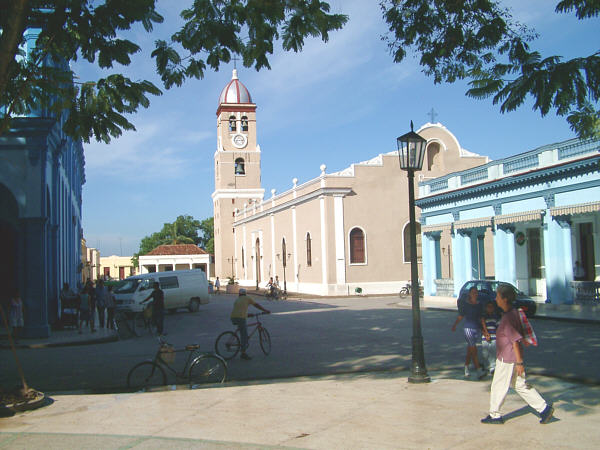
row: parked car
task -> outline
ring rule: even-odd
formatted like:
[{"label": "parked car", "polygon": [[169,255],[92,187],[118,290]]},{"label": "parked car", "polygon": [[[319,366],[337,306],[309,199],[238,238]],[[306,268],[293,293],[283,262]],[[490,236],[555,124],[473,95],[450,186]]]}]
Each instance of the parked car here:
[{"label": "parked car", "polygon": [[141,312],[145,306],[140,302],[147,298],[153,288],[154,282],[159,282],[160,286],[164,293],[165,310],[173,310],[183,307],[188,308],[190,312],[197,311],[200,304],[209,303],[208,284],[205,273],[199,269],[185,270],[149,273],[127,277],[115,290],[116,308],[136,312]]},{"label": "parked car", "polygon": [[478,301],[484,303],[496,300],[496,291],[500,283],[510,286],[515,291],[516,299],[513,306],[517,308],[522,308],[527,317],[533,317],[535,314],[537,309],[537,305],[535,301],[511,284],[494,280],[472,280],[467,282],[460,288],[457,304],[467,298],[468,292],[472,287],[476,287],[478,291]]}]

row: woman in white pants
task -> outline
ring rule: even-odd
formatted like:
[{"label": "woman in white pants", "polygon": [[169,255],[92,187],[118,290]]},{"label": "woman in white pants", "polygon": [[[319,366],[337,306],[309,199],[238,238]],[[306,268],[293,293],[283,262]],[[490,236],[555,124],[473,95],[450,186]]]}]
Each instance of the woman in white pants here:
[{"label": "woman in white pants", "polygon": [[510,285],[500,284],[497,290],[496,302],[504,312],[496,333],[496,352],[497,356],[496,365],[491,387],[490,406],[490,411],[488,416],[480,421],[486,424],[501,424],[505,423],[499,411],[511,386],[528,404],[540,414],[540,423],[544,424],[549,422],[553,413],[553,407],[547,403],[535,389],[526,382],[522,348],[521,343],[523,333],[518,311],[512,307],[515,299],[515,291]]}]

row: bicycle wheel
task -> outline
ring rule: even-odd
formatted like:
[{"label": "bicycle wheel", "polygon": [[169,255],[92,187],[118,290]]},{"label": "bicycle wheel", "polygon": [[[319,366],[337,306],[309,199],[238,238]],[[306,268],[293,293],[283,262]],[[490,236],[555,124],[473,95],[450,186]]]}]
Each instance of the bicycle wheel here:
[{"label": "bicycle wheel", "polygon": [[127,339],[135,336],[134,330],[130,324],[126,314],[121,311],[115,312],[114,322],[117,333],[120,339]]},{"label": "bicycle wheel", "polygon": [[239,351],[241,346],[239,337],[235,333],[230,331],[227,331],[220,334],[217,339],[215,343],[215,352],[220,356],[226,360],[229,360],[235,357]]},{"label": "bicycle wheel", "polygon": [[270,353],[271,349],[271,339],[269,334],[265,327],[263,327],[259,329],[259,336],[260,346],[264,354],[267,355]]},{"label": "bicycle wheel", "polygon": [[151,361],[145,361],[138,364],[131,369],[127,377],[127,386],[137,391],[144,390],[154,387],[166,385],[166,375],[163,368]]},{"label": "bicycle wheel", "polygon": [[198,357],[192,364],[189,371],[189,375],[190,389],[199,384],[214,383],[222,383],[225,381],[227,373],[227,367],[225,361],[219,356],[211,354],[205,354]]}]

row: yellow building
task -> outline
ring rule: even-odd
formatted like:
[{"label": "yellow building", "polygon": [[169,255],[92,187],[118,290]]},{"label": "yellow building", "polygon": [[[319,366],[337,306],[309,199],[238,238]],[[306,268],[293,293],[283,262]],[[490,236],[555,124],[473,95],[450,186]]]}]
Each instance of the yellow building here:
[{"label": "yellow building", "polygon": [[[215,190],[213,194],[215,231],[215,275],[222,278],[233,276],[243,285],[264,286],[270,277],[278,276],[283,288],[284,282],[288,290],[320,295],[341,295],[353,293],[359,286],[363,293],[397,293],[410,279],[408,184],[406,173],[400,171],[397,151],[381,154],[335,173],[327,173],[323,164],[316,178],[300,184],[294,178],[292,188],[278,195],[272,189],[270,198],[264,200],[264,190],[261,185],[261,153],[256,134],[256,107],[247,88],[240,82],[234,69],[232,79],[222,91],[217,112],[217,150],[215,154]],[[456,137],[442,125],[428,123],[417,132],[428,141],[423,170],[418,175],[419,181],[487,163],[488,159],[462,149]],[[395,136],[390,136],[390,142],[394,142]]]},{"label": "yellow building", "polygon": [[136,274],[136,270],[133,265],[131,256],[123,256],[111,255],[113,256],[100,257],[100,268],[99,272],[102,277],[106,279],[123,279]]}]

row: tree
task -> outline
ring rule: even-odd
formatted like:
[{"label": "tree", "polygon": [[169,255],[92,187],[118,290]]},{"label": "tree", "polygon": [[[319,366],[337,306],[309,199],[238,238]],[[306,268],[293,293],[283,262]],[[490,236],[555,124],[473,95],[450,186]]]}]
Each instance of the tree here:
[{"label": "tree", "polygon": [[[597,105],[600,95],[600,52],[564,61],[560,56],[542,56],[539,52],[530,49],[530,44],[538,35],[513,19],[509,9],[501,7],[500,0],[381,0],[380,4],[391,34],[386,37],[395,62],[403,61],[409,49],[413,48],[420,57],[420,63],[425,73],[433,78],[435,83],[469,80],[470,87],[466,95],[479,99],[492,97],[494,104],[500,104],[501,113],[513,111],[522,106],[530,95],[534,100],[534,108],[544,116],[552,111],[561,116],[566,116],[572,130],[582,138],[600,137],[600,112]],[[560,0],[556,7],[556,13],[569,13],[574,11],[579,20],[595,17],[600,13],[600,2],[596,0]]]},{"label": "tree", "polygon": [[212,217],[200,221],[195,219],[189,215],[182,215],[177,217],[173,223],[165,223],[161,230],[143,238],[141,240],[138,252],[133,255],[132,262],[136,268],[139,264],[139,256],[147,254],[160,245],[191,244],[198,245],[203,248],[209,253],[214,253],[214,230]]},{"label": "tree", "polygon": [[[141,26],[150,34],[154,24],[164,22],[156,7],[157,0],[0,0],[0,109],[2,116],[0,135],[9,129],[11,117],[42,109],[58,114],[69,111],[63,128],[71,136],[89,142],[91,138],[106,142],[121,135],[123,130],[136,129],[126,116],[150,105],[149,95],[161,95],[161,90],[148,80],[133,81],[118,72],[96,80],[73,83],[75,76],[67,63],[83,59],[104,69],[112,69],[115,63],[127,66],[131,63],[131,56],[140,51],[139,45],[123,37],[123,32]],[[339,14],[329,14],[329,4],[318,0],[194,0],[193,6],[180,12],[185,24],[167,40],[157,40],[152,56],[165,87],[179,86],[188,78],[202,79],[207,68],[218,70],[221,64],[230,62],[233,55],[241,55],[245,67],[269,68],[268,56],[273,53],[274,41],[280,39],[284,50],[301,51],[306,37],[315,36],[327,41],[331,31],[341,28],[348,18]],[[26,29],[41,28],[32,52],[24,54]]]}]

